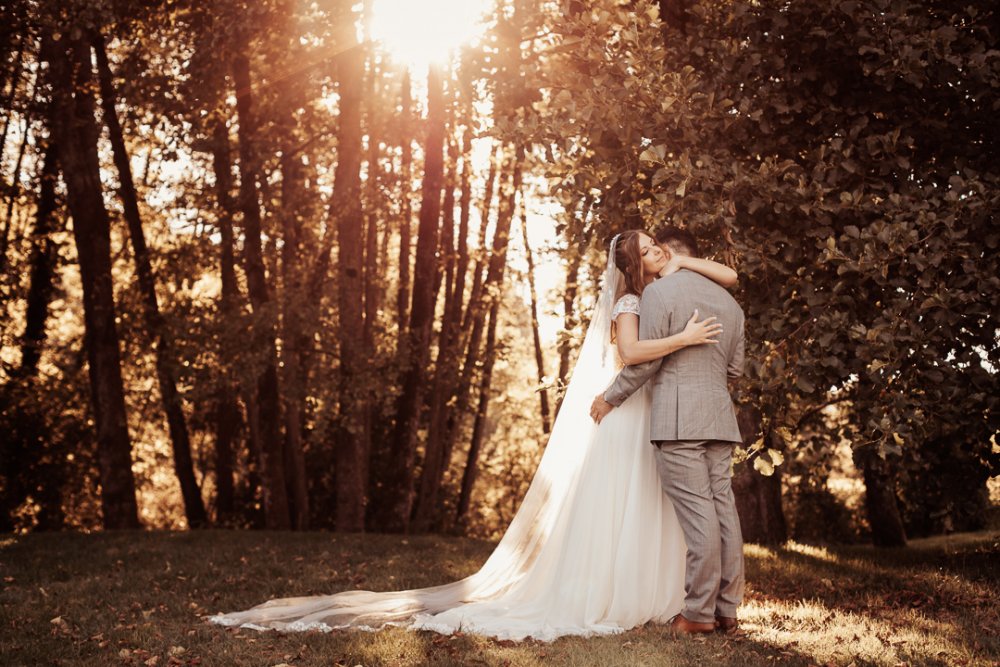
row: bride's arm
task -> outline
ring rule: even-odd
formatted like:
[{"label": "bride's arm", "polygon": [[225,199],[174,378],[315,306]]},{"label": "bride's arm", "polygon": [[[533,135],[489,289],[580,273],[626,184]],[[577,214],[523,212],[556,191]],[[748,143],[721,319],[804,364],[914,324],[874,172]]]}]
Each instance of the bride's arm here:
[{"label": "bride's arm", "polygon": [[735,270],[721,263],[706,259],[674,254],[671,259],[659,275],[664,276],[683,268],[699,273],[724,287],[728,288],[736,285],[738,281],[738,275]]},{"label": "bride's arm", "polygon": [[622,362],[627,365],[634,365],[666,356],[686,346],[719,342],[716,338],[722,331],[721,323],[714,322],[715,316],[697,322],[698,313],[696,309],[682,332],[664,338],[645,340],[639,340],[639,316],[628,312],[623,312],[616,318],[616,345]]}]

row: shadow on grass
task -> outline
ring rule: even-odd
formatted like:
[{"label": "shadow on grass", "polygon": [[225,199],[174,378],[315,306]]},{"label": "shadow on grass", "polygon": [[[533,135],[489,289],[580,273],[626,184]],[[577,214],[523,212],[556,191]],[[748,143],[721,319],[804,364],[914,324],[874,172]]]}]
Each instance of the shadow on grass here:
[{"label": "shadow on grass", "polygon": [[[776,550],[747,547],[749,591],[742,635],[676,639],[652,623],[620,635],[589,638],[564,638],[553,643],[501,642],[474,636],[446,636],[391,628],[375,633],[353,632],[277,634],[225,628],[204,623],[204,615],[246,608],[277,596],[325,594],[348,589],[390,590],[437,585],[475,572],[494,547],[491,543],[433,536],[345,535],[318,533],[208,531],[187,533],[116,532],[0,538],[0,649],[4,665],[279,665],[621,665],[900,664],[984,664],[998,652],[973,622],[978,612],[996,614],[995,556],[981,554],[979,541],[951,553],[921,548],[898,554],[867,549],[825,549],[795,545]],[[990,596],[987,602],[976,602],[981,592]]]},{"label": "shadow on grass", "polygon": [[908,549],[883,550],[863,547],[826,548],[790,543],[784,548],[772,550],[751,545],[747,547],[748,579],[753,587],[745,612],[761,622],[760,635],[787,645],[796,632],[799,644],[811,645],[813,656],[836,655],[838,645],[852,645],[866,660],[876,656],[914,664],[992,664],[1000,654],[997,574],[1000,570],[1000,553],[996,548],[998,533],[992,532],[966,537],[917,541]]}]

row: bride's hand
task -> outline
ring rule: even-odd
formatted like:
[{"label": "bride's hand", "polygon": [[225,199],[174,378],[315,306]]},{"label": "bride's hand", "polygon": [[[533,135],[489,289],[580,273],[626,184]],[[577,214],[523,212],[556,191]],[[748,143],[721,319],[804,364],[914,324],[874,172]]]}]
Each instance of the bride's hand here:
[{"label": "bride's hand", "polygon": [[590,410],[590,416],[598,425],[606,415],[610,413],[614,406],[605,400],[602,392],[595,397]]},{"label": "bride's hand", "polygon": [[687,323],[682,333],[684,335],[688,345],[696,345],[708,343],[720,343],[716,336],[722,335],[723,329],[723,324],[715,321],[717,318],[713,316],[697,322],[698,314],[698,310],[696,309]]},{"label": "bride's hand", "polygon": [[659,273],[659,277],[664,277],[676,272],[682,268],[684,268],[683,265],[684,256],[677,254],[670,254],[667,264],[664,267]]}]

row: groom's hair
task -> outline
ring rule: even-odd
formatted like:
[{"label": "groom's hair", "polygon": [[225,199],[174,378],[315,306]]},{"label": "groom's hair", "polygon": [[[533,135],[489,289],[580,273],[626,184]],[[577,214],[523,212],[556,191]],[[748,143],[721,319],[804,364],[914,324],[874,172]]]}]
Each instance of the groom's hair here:
[{"label": "groom's hair", "polygon": [[685,229],[672,226],[667,226],[660,229],[656,235],[656,240],[658,244],[669,246],[672,251],[681,254],[696,257],[700,256],[697,240],[693,234]]}]

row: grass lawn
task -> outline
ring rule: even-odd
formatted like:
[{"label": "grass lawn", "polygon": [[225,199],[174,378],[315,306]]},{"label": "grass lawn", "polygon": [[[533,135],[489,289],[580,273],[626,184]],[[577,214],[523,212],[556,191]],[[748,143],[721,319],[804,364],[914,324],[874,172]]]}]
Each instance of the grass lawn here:
[{"label": "grass lawn", "polygon": [[864,547],[822,548],[791,543],[780,549],[746,546],[748,591],[739,636],[674,639],[652,623],[621,635],[589,639],[568,638],[553,642],[501,642],[468,635],[449,637],[394,628],[376,633],[352,632],[282,634],[225,628],[203,622],[202,615],[247,608],[273,597],[327,593],[353,588],[388,590],[440,584],[473,573],[493,548],[489,543],[460,538],[219,531],[174,533],[120,532],[89,534],[45,534],[0,537],[0,665],[347,665],[913,665],[1000,665],[1000,530],[913,541],[907,550],[880,550]]}]

